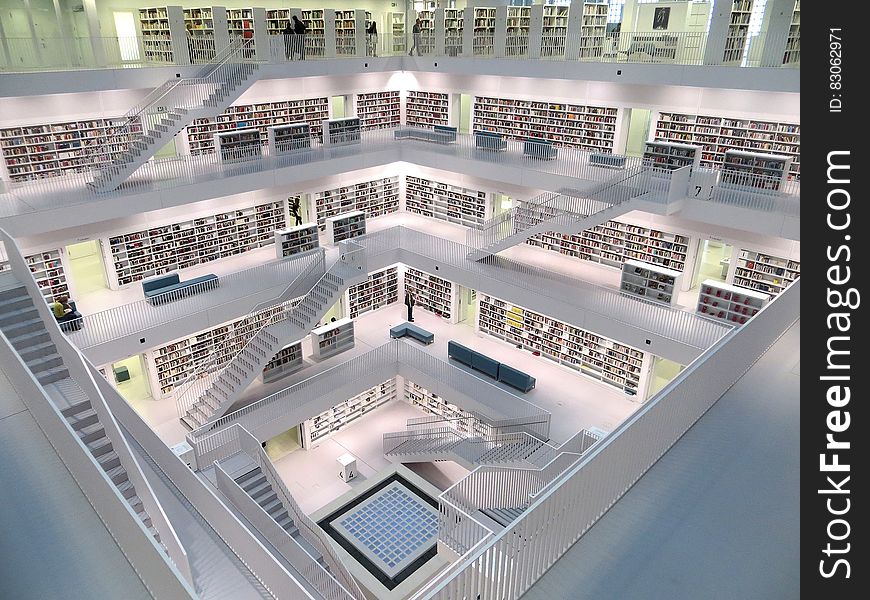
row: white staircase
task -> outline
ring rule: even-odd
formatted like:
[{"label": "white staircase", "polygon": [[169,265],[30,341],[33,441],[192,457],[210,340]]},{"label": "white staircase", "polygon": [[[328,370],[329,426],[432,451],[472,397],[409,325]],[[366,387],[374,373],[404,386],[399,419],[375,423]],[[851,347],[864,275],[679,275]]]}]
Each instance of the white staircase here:
[{"label": "white staircase", "polygon": [[525,241],[534,235],[553,231],[569,234],[575,234],[615,218],[636,208],[632,201],[649,193],[653,186],[653,169],[639,166],[629,168],[612,178],[587,191],[563,190],[542,194],[486,221],[480,230],[471,230],[467,233],[466,244],[475,249],[467,255],[470,260],[478,261]]},{"label": "white staircase", "polygon": [[204,65],[196,77],[170,80],[154,90],[142,101],[124,115],[124,124],[109,132],[114,141],[125,146],[125,150],[110,156],[93,170],[94,180],[88,185],[98,193],[115,190],[178,133],[195,119],[215,117],[222,112],[255,81],[259,72],[259,64],[249,59],[252,40],[237,38],[209,63]]},{"label": "white staircase", "polygon": [[[324,315],[339,299],[347,287],[364,280],[367,274],[364,265],[362,252],[347,250],[357,245],[344,245],[339,259],[323,273],[295,306],[277,312],[247,340],[242,349],[226,365],[208,364],[201,368],[182,385],[177,401],[181,421],[192,430],[202,426],[226,413],[243,392],[263,370],[267,363],[285,346],[300,339],[309,333]],[[274,306],[291,299],[294,295],[286,290],[279,297],[268,302]],[[311,276],[310,272],[301,274],[297,280],[305,280]],[[312,272],[317,264],[313,263]]]}]

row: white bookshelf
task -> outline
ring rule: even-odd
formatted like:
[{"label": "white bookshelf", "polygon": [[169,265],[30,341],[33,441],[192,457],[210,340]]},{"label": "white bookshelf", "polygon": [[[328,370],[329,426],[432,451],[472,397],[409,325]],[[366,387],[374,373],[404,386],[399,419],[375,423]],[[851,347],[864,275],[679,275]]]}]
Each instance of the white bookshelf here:
[{"label": "white bookshelf", "polygon": [[783,64],[788,65],[800,65],[800,0],[795,0],[795,2],[785,50],[783,58]]},{"label": "white bookshelf", "polygon": [[286,227],[285,201],[276,201],[227,212],[203,216],[148,229],[135,231],[110,237],[106,262],[108,267],[110,287],[125,286],[148,277],[162,274],[232,256],[273,243],[275,230]]},{"label": "white bookshelf", "polygon": [[138,21],[144,59],[149,62],[187,64],[187,57],[179,54],[187,52],[185,22],[183,9],[179,6],[164,6],[160,7],[138,8]]},{"label": "white bookshelf", "polygon": [[197,119],[185,129],[190,154],[196,155],[214,152],[214,133],[241,129],[256,128],[264,141],[268,141],[268,130],[270,126],[293,124],[302,122],[308,123],[311,137],[320,137],[322,122],[329,117],[329,103],[326,97],[299,99],[232,106],[213,119],[209,118]]},{"label": "white bookshelf", "polygon": [[737,286],[766,293],[774,296],[780,293],[800,276],[800,262],[748,249],[741,249],[737,261],[732,283]]},{"label": "white bookshelf", "polygon": [[277,258],[285,258],[313,250],[319,247],[319,234],[317,224],[310,223],[296,226],[286,229],[275,230],[275,246]]},{"label": "white bookshelf", "polygon": [[566,255],[612,267],[621,268],[624,262],[630,258],[666,267],[678,271],[685,271],[690,238],[681,234],[634,225],[612,220],[584,231],[580,234],[574,235],[550,232],[532,237],[528,240],[529,244]]},{"label": "white bookshelf", "polygon": [[749,28],[753,4],[753,0],[732,0],[731,7],[730,18],[725,43],[725,49],[723,59],[724,63],[739,63],[742,61],[747,40],[749,33]]},{"label": "white bookshelf", "polygon": [[721,184],[726,185],[764,190],[779,191],[787,180],[791,166],[792,160],[789,156],[758,153],[735,150],[726,150],[722,167]]},{"label": "white bookshelf", "polygon": [[216,7],[196,7],[183,9],[185,27],[187,36],[193,39],[191,46],[192,54],[190,58],[192,63],[204,63],[210,61],[229,44],[229,38],[226,7],[214,6]]},{"label": "white bookshelf", "polygon": [[399,127],[401,123],[401,100],[399,91],[384,91],[371,93],[359,94],[355,95],[356,113],[361,123],[361,129],[364,130]]},{"label": "white bookshelf", "polygon": [[466,10],[472,10],[473,26],[473,55],[492,55],[494,50],[496,26],[496,7],[473,7]]},{"label": "white bookshelf", "polygon": [[565,43],[567,35],[568,26],[569,6],[559,5],[543,5],[541,52],[541,57],[562,57],[565,53]]},{"label": "white bookshelf", "polygon": [[280,155],[311,147],[311,137],[310,124],[303,122],[284,125],[276,125],[267,127],[267,136],[268,144],[273,155]]},{"label": "white bookshelf", "polygon": [[404,397],[406,401],[429,415],[439,417],[445,420],[445,423],[434,424],[433,427],[449,426],[466,437],[475,436],[485,437],[493,435],[495,432],[491,426],[478,418],[473,414],[452,403],[448,402],[438,395],[427,389],[409,380],[404,377]]},{"label": "white bookshelf", "polygon": [[286,346],[281,350],[267,363],[262,372],[261,377],[263,383],[269,383],[278,380],[303,368],[304,364],[302,350],[302,344],[301,341]]},{"label": "white bookshelf", "polygon": [[454,302],[456,293],[453,283],[447,280],[411,267],[407,267],[404,276],[404,291],[412,291],[415,297],[416,303],[414,308],[426,310],[450,321],[454,320]]},{"label": "white bookshelf", "polygon": [[93,165],[109,161],[115,156],[126,149],[126,144],[115,138],[115,130],[126,122],[121,118],[112,119],[96,118],[84,120],[25,125],[0,129],[0,143],[9,178],[13,182],[35,180],[88,171]]},{"label": "white bookshelf", "polygon": [[336,10],[334,26],[336,41],[336,56],[360,56],[366,54],[360,50],[358,42],[364,41],[366,22],[371,20],[371,13],[360,9],[350,9],[346,10]]},{"label": "white bookshelf", "polygon": [[473,117],[473,130],[500,133],[508,139],[523,140],[532,137],[549,140],[558,146],[565,146],[600,152],[612,152],[614,146],[618,109],[609,107],[579,105],[481,96],[475,96]]},{"label": "white bookshelf", "polygon": [[264,8],[256,7],[247,7],[243,8],[233,8],[227,9],[227,16],[228,34],[231,39],[243,39],[251,46],[245,52],[246,58],[256,58],[260,54],[268,55],[269,48],[263,46],[268,45],[268,39],[266,35],[266,13]]},{"label": "white bookshelf", "polygon": [[643,157],[647,165],[666,170],[676,170],[687,166],[695,170],[700,166],[701,150],[700,146],[673,142],[667,142],[647,141],[645,145]]},{"label": "white bookshelf", "polygon": [[607,2],[584,2],[582,20],[580,31],[579,59],[584,60],[600,60],[603,54],[608,12],[609,8]]},{"label": "white bookshelf", "polygon": [[[444,21],[445,51],[448,56],[457,56],[462,52],[463,44],[464,18],[464,9],[456,9],[446,8],[444,11]],[[430,30],[434,35],[435,31],[435,27],[434,22],[430,26]]]},{"label": "white bookshelf", "polygon": [[350,286],[348,292],[350,318],[354,319],[361,315],[374,310],[397,303],[399,299],[398,267],[395,265],[369,274],[366,281]]},{"label": "white bookshelf", "polygon": [[406,33],[405,14],[401,12],[391,12],[388,19],[390,30],[391,38],[389,45],[393,52],[406,52]]},{"label": "white bookshelf", "polygon": [[361,119],[358,117],[347,117],[338,119],[324,120],[322,127],[322,140],[324,145],[340,145],[357,144],[361,142]]},{"label": "white bookshelf", "polygon": [[470,189],[433,180],[407,175],[405,190],[405,208],[409,212],[479,229],[486,220],[489,212],[489,194],[483,191]]},{"label": "white bookshelf", "polygon": [[570,368],[631,395],[641,394],[641,375],[649,355],[643,352],[610,339],[485,294],[481,294],[478,315],[480,331],[528,350],[540,352],[543,357]]},{"label": "white bookshelf", "polygon": [[406,125],[414,127],[431,128],[435,125],[447,126],[449,122],[449,97],[447,93],[411,90],[406,99]]},{"label": "white bookshelf", "polygon": [[767,294],[731,285],[715,280],[706,280],[701,283],[697,307],[697,312],[708,317],[724,321],[734,325],[741,325],[745,323],[768,303],[770,296]]},{"label": "white bookshelf", "polygon": [[361,211],[369,218],[397,212],[399,208],[399,183],[398,176],[360,182],[328,190],[321,191],[314,194],[317,222],[321,229],[325,229],[326,219],[351,211]]},{"label": "white bookshelf", "polygon": [[238,129],[238,130],[215,133],[215,147],[222,161],[227,162],[248,160],[261,157],[263,145],[260,133],[257,129]]},{"label": "white bookshelf", "polygon": [[[47,301],[52,301],[59,296],[70,295],[67,279],[64,267],[61,249],[51,249],[41,252],[23,256],[32,274],[41,293]],[[11,269],[7,260],[0,260],[0,272]]]},{"label": "white bookshelf", "polygon": [[682,273],[677,271],[649,263],[630,259],[625,261],[622,268],[621,287],[623,292],[641,297],[645,299],[666,304],[674,304],[679,293],[679,284]]},{"label": "white bookshelf", "polygon": [[320,8],[318,9],[303,9],[301,12],[301,20],[307,24],[308,28],[306,32],[306,56],[310,49],[311,55],[320,56],[324,56],[326,47],[326,16],[325,9]]},{"label": "white bookshelf", "polygon": [[355,343],[353,319],[343,318],[311,330],[310,335],[314,358],[320,360],[324,359],[354,347]]},{"label": "white bookshelf", "polygon": [[789,172],[792,177],[799,177],[800,169],[800,125],[796,123],[769,121],[736,117],[729,117],[683,113],[661,112],[658,117],[654,135],[655,141],[668,141],[698,145],[702,147],[701,166],[719,168],[724,162],[726,150],[735,150],[768,153],[789,156],[792,160]]},{"label": "white bookshelf", "polygon": [[317,446],[322,440],[339,431],[371,411],[397,398],[397,391],[396,378],[394,377],[375,386],[327,410],[302,424],[301,433],[302,444],[303,448],[310,449]]},{"label": "white bookshelf", "polygon": [[157,386],[163,396],[172,393],[176,385],[184,380],[207,364],[213,364],[215,372],[232,359],[247,343],[250,339],[269,319],[283,311],[287,311],[298,301],[294,300],[221,325],[178,340],[149,352],[147,356],[153,362]]},{"label": "white bookshelf", "polygon": [[336,244],[340,241],[355,238],[366,234],[366,219],[364,211],[353,211],[327,218],[325,221],[327,238],[331,244]]}]

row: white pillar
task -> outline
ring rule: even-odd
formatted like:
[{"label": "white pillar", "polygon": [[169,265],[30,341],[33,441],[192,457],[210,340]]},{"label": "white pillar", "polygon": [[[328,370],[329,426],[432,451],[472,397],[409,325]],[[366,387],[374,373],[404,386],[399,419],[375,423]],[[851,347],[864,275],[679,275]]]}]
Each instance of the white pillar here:
[{"label": "white pillar", "polygon": [[762,45],[760,62],[760,66],[769,67],[778,67],[782,66],[795,6],[795,0],[769,0],[766,4],[762,30],[765,39],[760,41]]},{"label": "white pillar", "polygon": [[503,58],[506,54],[507,20],[507,6],[497,6],[496,9],[493,56]]},{"label": "white pillar", "polygon": [[536,4],[531,7],[530,15],[528,57],[531,59],[540,58],[543,33],[543,16],[544,4]]}]

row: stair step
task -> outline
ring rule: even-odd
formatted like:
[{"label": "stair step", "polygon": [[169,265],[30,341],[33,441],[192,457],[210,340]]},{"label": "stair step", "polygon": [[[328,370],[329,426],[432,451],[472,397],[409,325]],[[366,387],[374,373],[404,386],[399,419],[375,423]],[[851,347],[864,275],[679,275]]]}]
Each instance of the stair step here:
[{"label": "stair step", "polygon": [[9,275],[11,279],[7,284],[11,286],[1,290],[0,291],[0,306],[3,306],[5,302],[20,298],[29,298],[29,294],[27,292],[26,287],[19,282],[10,271]]},{"label": "stair step", "polygon": [[260,496],[267,491],[271,489],[271,485],[264,477],[261,481],[258,478],[259,484],[253,487],[247,489],[243,488],[252,498],[256,500]]},{"label": "stair step", "polygon": [[66,417],[74,432],[94,424],[99,423],[99,418],[97,413],[90,407],[73,415]]},{"label": "stair step", "polygon": [[96,458],[113,451],[113,446],[111,441],[107,436],[102,436],[86,445],[94,457]]},{"label": "stair step", "polygon": [[84,400],[86,401],[79,402],[61,410],[61,413],[64,417],[69,418],[84,412],[91,409],[91,405],[90,400]]},{"label": "stair step", "polygon": [[108,471],[120,465],[120,460],[116,452],[114,450],[104,454],[96,458],[101,467],[104,471]]},{"label": "stair step", "polygon": [[51,341],[50,335],[44,327],[40,329],[23,332],[16,335],[12,335],[8,332],[4,331],[10,342],[16,350],[26,349],[35,345]]},{"label": "stair step", "polygon": [[45,372],[63,365],[63,359],[58,353],[53,353],[48,355],[35,358],[26,361],[26,364],[30,371],[35,374]]},{"label": "stair step", "polygon": [[264,482],[268,484],[267,480],[265,475],[260,472],[258,472],[257,476],[249,478],[238,484],[243,488],[246,493],[250,493],[254,489],[260,486]]},{"label": "stair step", "polygon": [[55,352],[55,346],[53,342],[49,341],[45,342],[41,342],[19,351],[20,357],[26,362],[33,359],[48,355]]},{"label": "stair step", "polygon": [[112,468],[105,471],[106,475],[111,479],[113,483],[117,485],[128,479],[128,475],[125,468],[120,465]]},{"label": "stair step", "polygon": [[106,435],[105,430],[101,423],[98,422],[94,424],[78,430],[77,433],[82,442],[86,444],[86,445],[95,441]]},{"label": "stair step", "polygon": [[37,309],[29,300],[29,296],[25,299],[29,302],[27,305],[11,309],[7,307],[0,307],[0,327],[4,327],[9,324],[11,324],[23,319],[25,320],[39,318],[39,314]]},{"label": "stair step", "polygon": [[131,481],[128,480],[124,481],[116,486],[119,491],[125,498],[129,498],[136,495],[136,491],[134,486]]},{"label": "stair step", "polygon": [[265,512],[271,514],[273,511],[282,509],[283,507],[281,500],[277,498],[277,494],[276,497],[264,503],[259,503]]},{"label": "stair step", "polygon": [[66,366],[57,366],[59,367],[54,367],[41,372],[35,375],[40,384],[45,385],[49,383],[53,383],[62,379],[68,378],[70,376]]},{"label": "stair step", "polygon": [[255,468],[236,478],[235,479],[236,483],[240,485],[254,477],[261,475],[261,471],[259,467],[255,467]]}]

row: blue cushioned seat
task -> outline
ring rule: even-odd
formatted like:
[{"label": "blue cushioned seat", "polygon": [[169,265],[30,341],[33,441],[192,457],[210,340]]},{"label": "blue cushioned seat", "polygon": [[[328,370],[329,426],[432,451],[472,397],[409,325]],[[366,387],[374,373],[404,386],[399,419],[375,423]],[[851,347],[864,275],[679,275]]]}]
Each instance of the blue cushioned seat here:
[{"label": "blue cushioned seat", "polygon": [[142,281],[142,288],[146,297],[152,296],[161,293],[163,289],[179,283],[180,279],[177,273],[171,273]]},{"label": "blue cushioned seat", "polygon": [[498,372],[498,380],[524,392],[527,392],[535,387],[536,382],[535,378],[525,373],[500,362]]},{"label": "blue cushioned seat", "polygon": [[474,351],[452,340],[448,341],[448,357],[456,360],[468,366],[472,366],[472,358]]},{"label": "blue cushioned seat", "polygon": [[407,322],[389,329],[391,338],[397,339],[406,336],[411,337],[426,344],[430,344],[434,342],[434,334],[411,323]]},{"label": "blue cushioned seat", "polygon": [[507,143],[501,134],[491,132],[479,131],[474,133],[475,143],[476,147],[487,150],[500,151],[506,150],[507,146]]},{"label": "blue cushioned seat", "polygon": [[484,373],[497,380],[498,374],[499,362],[489,357],[474,351],[472,357],[472,368],[476,370]]},{"label": "blue cushioned seat", "polygon": [[[142,282],[143,291],[147,301],[153,305],[157,305],[182,298],[186,296],[211,290],[219,286],[219,277],[213,274],[208,274],[185,281],[179,281],[179,276],[174,273],[167,275],[147,280]],[[178,292],[173,295],[169,292]]]}]

